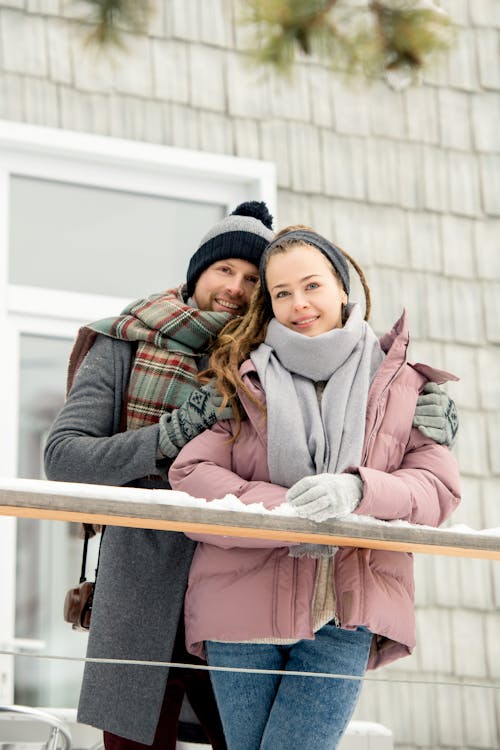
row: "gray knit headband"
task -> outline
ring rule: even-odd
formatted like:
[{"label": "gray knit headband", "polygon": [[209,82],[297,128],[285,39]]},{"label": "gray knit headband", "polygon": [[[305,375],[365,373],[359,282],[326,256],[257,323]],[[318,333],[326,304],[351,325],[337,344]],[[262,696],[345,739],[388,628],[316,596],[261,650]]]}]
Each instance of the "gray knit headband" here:
[{"label": "gray knit headband", "polygon": [[322,236],[312,231],[298,229],[285,233],[274,240],[267,246],[262,255],[259,268],[261,286],[266,296],[269,297],[269,293],[266,285],[265,274],[266,263],[270,253],[273,249],[291,240],[302,241],[319,249],[328,259],[332,264],[339,276],[346,294],[349,295],[350,288],[350,284],[348,264],[346,258],[339,248]]}]

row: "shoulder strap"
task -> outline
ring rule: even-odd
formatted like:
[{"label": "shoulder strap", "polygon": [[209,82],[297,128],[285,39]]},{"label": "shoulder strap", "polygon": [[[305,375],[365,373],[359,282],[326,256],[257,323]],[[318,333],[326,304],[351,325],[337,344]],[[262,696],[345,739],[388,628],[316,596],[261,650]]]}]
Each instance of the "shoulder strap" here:
[{"label": "shoulder strap", "polygon": [[87,559],[88,543],[90,536],[90,532],[85,527],[85,532],[82,557],[81,573],[79,582],[82,583],[86,581],[86,563]]},{"label": "shoulder strap", "polygon": [[[81,572],[80,576],[79,583],[83,583],[87,580],[86,575],[86,569],[88,546],[88,542],[90,538],[94,535],[85,527],[85,533],[83,546],[82,559]],[[98,558],[95,570],[95,580],[96,580],[98,572],[100,555],[101,551],[102,542],[106,527],[104,526],[102,529],[101,538],[99,544]],[[93,528],[89,524],[90,528]],[[83,525],[87,526],[87,524]]]},{"label": "shoulder strap", "polygon": [[68,394],[70,390],[77,372],[84,358],[92,346],[97,336],[97,332],[85,326],[80,328],[71,353],[69,360],[67,376],[67,384],[66,393]]}]

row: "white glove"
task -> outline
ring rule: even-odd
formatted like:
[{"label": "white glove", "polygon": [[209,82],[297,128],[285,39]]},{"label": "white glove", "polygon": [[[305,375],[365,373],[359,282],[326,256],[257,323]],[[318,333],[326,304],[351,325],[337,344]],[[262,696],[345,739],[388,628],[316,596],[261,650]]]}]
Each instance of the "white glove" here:
[{"label": "white glove", "polygon": [[286,493],[286,499],[296,510],[299,516],[319,522],[329,519],[345,516],[352,512],[358,505],[363,495],[363,483],[359,475],[346,473],[336,474],[323,473],[318,475],[304,477],[294,484]]},{"label": "white glove", "polygon": [[435,383],[429,382],[424,386],[423,394],[418,397],[413,421],[413,425],[419,429],[422,434],[438,443],[451,447],[455,441],[458,429],[458,417],[454,401]]}]

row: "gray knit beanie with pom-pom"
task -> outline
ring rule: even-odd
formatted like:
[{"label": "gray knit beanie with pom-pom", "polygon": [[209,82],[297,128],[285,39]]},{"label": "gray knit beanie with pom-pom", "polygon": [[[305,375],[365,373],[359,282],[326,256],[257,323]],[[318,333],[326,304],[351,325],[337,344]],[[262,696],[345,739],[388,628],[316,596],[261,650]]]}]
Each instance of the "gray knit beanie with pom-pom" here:
[{"label": "gray knit beanie with pom-pom", "polygon": [[264,202],[251,201],[240,204],[230,215],[219,222],[203,237],[198,248],[190,260],[187,273],[187,291],[189,298],[193,295],[197,281],[204,270],[217,261],[232,258],[238,258],[248,261],[258,267],[262,253],[265,248],[274,237],[272,226],[273,218]]}]

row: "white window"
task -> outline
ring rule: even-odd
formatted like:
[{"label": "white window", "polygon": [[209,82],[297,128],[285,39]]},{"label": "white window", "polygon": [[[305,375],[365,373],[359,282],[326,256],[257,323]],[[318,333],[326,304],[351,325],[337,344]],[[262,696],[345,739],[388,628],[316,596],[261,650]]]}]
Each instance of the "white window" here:
[{"label": "white window", "polygon": [[[82,293],[135,298],[146,295],[159,284],[164,289],[176,284],[184,278],[188,259],[206,230],[224,216],[226,207],[221,204],[128,192],[106,188],[14,175],[10,179],[10,221],[8,277],[9,284],[63,290]],[[28,221],[25,213],[28,205],[30,213]]]},{"label": "white window", "polygon": [[[273,214],[276,194],[275,170],[273,164],[0,121],[0,322],[4,349],[0,374],[0,475],[34,478],[44,477],[41,458],[45,436],[64,399],[66,364],[74,335],[81,324],[117,313],[132,300],[183,282],[189,258],[206,230],[243,200],[265,200]],[[2,595],[0,646],[12,650],[46,647],[47,653],[84,655],[86,636],[75,632],[61,619],[65,590],[78,581],[81,546],[74,524],[5,518],[0,518],[0,588]],[[0,703],[12,702],[49,706],[75,705],[82,669],[79,664],[0,655]],[[91,571],[96,555],[95,543],[88,566]]]}]

